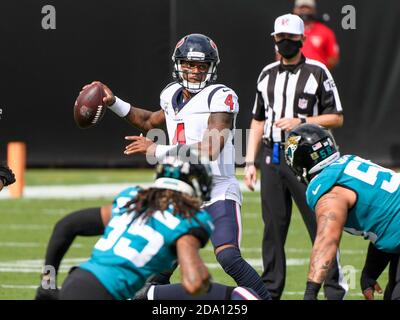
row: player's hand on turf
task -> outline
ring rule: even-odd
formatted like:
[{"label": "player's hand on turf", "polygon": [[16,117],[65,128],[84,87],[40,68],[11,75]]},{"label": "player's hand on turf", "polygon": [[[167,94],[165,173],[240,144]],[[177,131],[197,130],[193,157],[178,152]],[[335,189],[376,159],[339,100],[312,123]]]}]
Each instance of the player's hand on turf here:
[{"label": "player's hand on turf", "polygon": [[254,164],[252,164],[245,167],[245,176],[244,180],[247,187],[252,191],[254,191],[254,188],[257,181],[257,172],[256,168]]},{"label": "player's hand on turf", "polygon": [[195,265],[187,272],[182,272],[182,284],[184,288],[189,294],[194,295],[201,295],[207,293],[209,289],[210,283],[210,275],[208,270],[204,263],[199,263]]},{"label": "player's hand on turf", "polygon": [[300,118],[282,118],[276,121],[275,122],[275,126],[287,132],[291,131],[294,128],[300,124],[301,122]]},{"label": "player's hand on turf", "polygon": [[186,292],[192,295],[200,295],[208,292],[210,284],[210,275],[206,266],[199,254],[199,250],[201,246],[200,240],[194,236],[188,234],[179,238],[176,243],[176,247],[179,266],[180,264],[181,280],[182,286]]},{"label": "player's hand on turf", "polygon": [[86,85],[81,89],[83,90],[93,85],[94,84],[99,84],[103,87],[104,93],[104,95],[103,102],[105,106],[110,106],[114,104],[116,100],[116,99],[112,91],[104,84],[99,81],[94,81],[91,83]]},{"label": "player's hand on turf", "polygon": [[156,145],[153,141],[141,135],[139,136],[126,136],[125,139],[133,142],[126,146],[125,149],[124,154],[129,155],[135,154],[137,153],[141,153],[153,156],[155,155]]},{"label": "player's hand on turf", "polygon": [[378,282],[364,273],[362,273],[360,280],[362,292],[365,299],[368,300],[374,300],[374,296],[375,292],[382,294],[382,290]]}]

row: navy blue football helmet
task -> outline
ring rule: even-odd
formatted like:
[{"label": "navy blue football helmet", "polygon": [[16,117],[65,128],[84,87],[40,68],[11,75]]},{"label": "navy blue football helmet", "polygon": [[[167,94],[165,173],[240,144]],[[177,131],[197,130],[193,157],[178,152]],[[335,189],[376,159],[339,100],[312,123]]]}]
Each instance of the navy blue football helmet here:
[{"label": "navy blue football helmet", "polygon": [[[220,61],[217,47],[213,40],[206,36],[201,34],[190,34],[182,38],[177,44],[173,53],[172,58],[174,65],[173,78],[176,80],[185,88],[190,92],[195,93],[200,91],[209,84],[215,82],[217,78],[217,66]],[[198,83],[190,82],[184,78],[181,63],[184,61],[191,61],[206,62],[210,64],[204,80]]]}]

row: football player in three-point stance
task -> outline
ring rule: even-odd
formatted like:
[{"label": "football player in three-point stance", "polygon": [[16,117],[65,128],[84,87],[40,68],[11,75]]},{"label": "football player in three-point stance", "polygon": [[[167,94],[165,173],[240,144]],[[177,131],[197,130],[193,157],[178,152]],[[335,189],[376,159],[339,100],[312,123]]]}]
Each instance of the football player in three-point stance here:
[{"label": "football player in three-point stance", "polygon": [[206,244],[213,228],[212,220],[209,214],[200,208],[203,201],[209,198],[212,183],[211,168],[205,164],[193,164],[168,156],[163,162],[157,166],[156,179],[150,188],[144,189],[137,187],[129,188],[120,193],[114,202],[111,215],[103,236],[95,245],[90,259],[78,267],[72,268],[61,289],[59,295],[61,300],[118,300],[131,298],[144,285],[147,278],[163,270],[171,268],[178,259],[180,266],[182,284],[173,285],[175,291],[189,298],[193,295],[200,295],[204,299],[250,299],[259,300],[258,296],[249,289],[228,287],[220,284],[210,284],[208,271],[197,251]]},{"label": "football player in three-point stance", "polygon": [[[308,205],[315,211],[317,222],[317,236],[314,243],[311,256],[307,283],[304,298],[310,300],[316,299],[320,288],[332,262],[335,258],[343,230],[356,235],[361,235],[366,239],[370,240],[378,250],[399,256],[400,252],[400,174],[353,155],[347,155],[341,156],[333,137],[329,131],[322,127],[310,124],[303,124],[293,129],[289,134],[285,147],[285,156],[288,164],[299,178],[309,185],[306,192]],[[400,299],[400,259],[397,259],[393,271],[390,291],[391,299]],[[378,255],[377,260],[383,260]]]},{"label": "football player in three-point stance", "polygon": [[[57,281],[48,274],[43,276],[42,285],[37,289],[36,300],[80,299],[101,300],[124,299],[132,298],[144,284],[147,278],[163,270],[173,267],[178,259],[181,267],[182,284],[166,285],[161,288],[171,290],[184,299],[217,300],[260,300],[259,296],[250,288],[225,286],[217,283],[209,283],[209,272],[198,254],[198,249],[206,244],[213,227],[210,215],[200,208],[204,200],[209,199],[212,185],[212,177],[209,165],[188,163],[169,156],[157,167],[156,180],[150,188],[131,187],[124,190],[116,197],[111,206],[87,209],[72,213],[59,221],[54,229],[46,254],[46,264],[53,263],[56,274],[61,260],[76,235],[104,235],[95,245],[91,259],[77,267],[72,268],[60,291],[56,288],[50,288],[49,283]],[[153,288],[144,298],[157,299],[161,298]]]},{"label": "football player in three-point stance", "polygon": [[143,285],[148,277],[165,269],[171,268],[177,258],[181,266],[182,284],[189,293],[193,294],[207,292],[209,285],[209,273],[198,253],[199,248],[206,244],[213,228],[211,218],[207,212],[200,209],[203,200],[209,197],[212,180],[210,169],[206,164],[192,164],[170,157],[157,166],[156,179],[149,189],[135,187],[124,190],[114,201],[111,216],[103,236],[95,245],[90,260],[71,270],[60,291],[60,299],[95,299],[104,300],[132,298]]},{"label": "football player in three-point stance", "polygon": [[[205,205],[205,209],[211,214],[215,227],[211,239],[218,261],[227,274],[233,278],[239,286],[245,286],[251,288],[266,300],[270,297],[258,273],[242,258],[240,250],[241,232],[241,222],[240,209],[242,197],[238,182],[235,176],[235,152],[233,144],[236,117],[239,110],[238,98],[233,90],[221,84],[213,84],[217,76],[217,67],[220,61],[217,46],[209,37],[199,34],[191,34],[182,38],[177,44],[172,57],[174,64],[174,70],[173,74],[175,81],[167,86],[160,94],[160,111],[153,112],[142,109],[123,101],[114,95],[108,87],[103,84],[105,94],[104,103],[118,115],[137,127],[147,132],[166,123],[169,137],[170,145],[157,145],[145,137],[139,136],[126,137],[133,142],[126,147],[125,154],[142,153],[155,156],[160,159],[183,146],[195,146],[210,158],[214,182],[210,201]],[[170,274],[166,273],[156,280],[162,283],[168,283]]]}]

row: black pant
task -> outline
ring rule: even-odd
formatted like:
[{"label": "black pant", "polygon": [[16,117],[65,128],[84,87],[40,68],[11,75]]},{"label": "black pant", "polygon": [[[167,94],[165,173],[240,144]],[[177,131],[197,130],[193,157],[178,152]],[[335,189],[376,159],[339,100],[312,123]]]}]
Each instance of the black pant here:
[{"label": "black pant", "polygon": [[384,296],[384,300],[400,300],[400,254],[393,254],[390,260],[389,272],[388,283],[385,289]]},{"label": "black pant", "polygon": [[77,267],[71,269],[69,274],[65,280],[60,291],[60,300],[115,300],[113,297],[93,274],[85,270]]},{"label": "black pant", "polygon": [[[283,149],[280,150],[280,164],[272,164],[272,149],[264,144],[262,147],[262,156],[260,165],[261,171],[261,188],[262,210],[264,225],[264,233],[262,247],[262,252],[264,268],[262,278],[273,298],[274,299],[280,299],[285,285],[286,271],[286,260],[284,248],[291,218],[292,208],[292,196],[296,203],[302,216],[312,242],[315,240],[317,228],[315,214],[307,205],[305,196],[306,186],[299,182],[291,170],[285,162]],[[339,272],[337,262],[335,262],[324,284],[325,294],[328,299],[342,299],[346,291],[338,284],[339,276]],[[306,278],[304,278],[304,285],[306,282]]]}]

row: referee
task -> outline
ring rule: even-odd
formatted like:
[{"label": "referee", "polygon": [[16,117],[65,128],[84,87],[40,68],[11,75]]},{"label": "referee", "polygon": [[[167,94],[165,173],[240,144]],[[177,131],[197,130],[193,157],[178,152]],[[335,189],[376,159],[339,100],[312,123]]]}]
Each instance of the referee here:
[{"label": "referee", "polygon": [[[260,166],[261,170],[262,210],[264,225],[264,233],[262,247],[262,252],[264,269],[262,277],[264,282],[274,299],[280,299],[285,285],[286,267],[284,247],[290,222],[292,209],[292,196],[299,209],[313,243],[316,235],[316,227],[315,214],[307,207],[305,195],[306,186],[299,182],[285,163],[283,145],[286,133],[301,123],[315,123],[329,128],[340,127],[343,123],[342,107],[334,81],[326,66],[319,62],[305,58],[300,51],[304,40],[304,23],[298,15],[288,14],[276,18],[274,31],[272,35],[277,49],[281,56],[281,60],[267,65],[262,71],[258,79],[256,96],[246,157],[245,183],[252,191],[256,182],[256,169],[253,163],[262,144],[262,154]],[[339,283],[339,270],[336,263],[325,282],[325,294],[328,299],[342,299],[346,291],[344,284]]]}]

